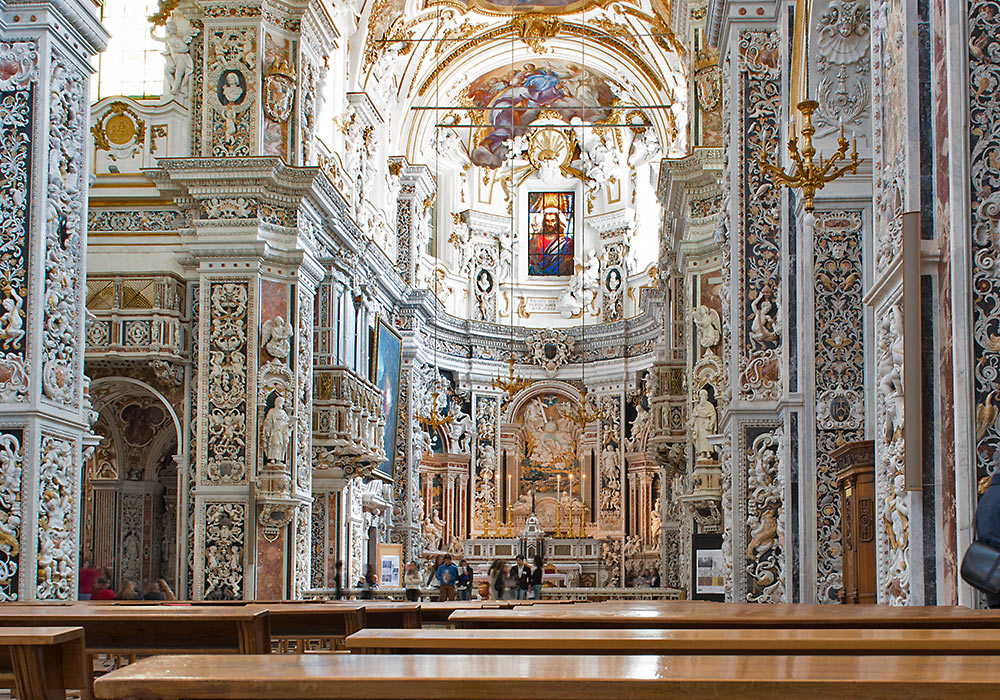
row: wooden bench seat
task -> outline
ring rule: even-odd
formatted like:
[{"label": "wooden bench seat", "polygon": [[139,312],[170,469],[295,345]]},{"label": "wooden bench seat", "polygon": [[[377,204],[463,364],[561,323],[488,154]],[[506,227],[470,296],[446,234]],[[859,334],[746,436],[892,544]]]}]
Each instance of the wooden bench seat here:
[{"label": "wooden bench seat", "polygon": [[353,654],[336,656],[310,655],[230,656],[164,656],[148,658],[108,674],[95,682],[96,697],[111,700],[131,698],[188,698],[194,700],[232,700],[302,698],[389,700],[494,700],[498,697],[541,697],[551,700],[626,698],[631,700],[702,699],[707,697],[830,700],[937,700],[948,697],[976,700],[997,698],[996,660],[988,656],[692,656],[632,656],[408,655],[378,656]]},{"label": "wooden bench seat", "polygon": [[259,606],[231,607],[212,607],[183,605],[141,606],[97,605],[85,602],[71,605],[0,606],[0,627],[21,626],[78,626],[84,629],[87,652],[91,654],[142,655],[165,653],[216,653],[251,654],[270,653],[270,632],[268,610]]},{"label": "wooden bench seat", "polygon": [[459,610],[449,615],[449,622],[459,628],[479,628],[603,629],[612,628],[653,629],[703,628],[707,629],[784,628],[812,628],[825,629],[848,628],[1000,628],[1000,611],[971,609],[959,606],[893,607],[888,606],[766,605],[688,601],[588,603],[565,606],[521,606],[506,610]]},{"label": "wooden bench seat", "polygon": [[67,690],[78,689],[85,700],[92,697],[92,676],[87,667],[84,640],[84,630],[80,627],[9,627],[0,629],[0,687],[16,688],[18,697],[22,700],[65,700]]},{"label": "wooden bench seat", "polygon": [[776,655],[817,654],[955,654],[959,655],[1000,654],[1000,630],[980,629],[802,629],[694,629],[664,630],[656,629],[622,630],[617,629],[545,630],[534,629],[500,630],[451,629],[387,630],[365,629],[347,638],[346,647],[354,653],[387,654],[631,654],[657,655],[678,654],[765,654]]}]

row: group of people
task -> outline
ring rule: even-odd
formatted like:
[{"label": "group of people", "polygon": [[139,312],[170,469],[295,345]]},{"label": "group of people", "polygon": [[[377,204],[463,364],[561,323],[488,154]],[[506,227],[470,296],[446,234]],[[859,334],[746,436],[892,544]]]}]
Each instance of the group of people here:
[{"label": "group of people", "polygon": [[455,566],[450,554],[436,556],[429,568],[426,579],[421,574],[416,561],[408,562],[404,569],[403,582],[407,599],[414,602],[419,600],[422,587],[438,588],[438,601],[471,600],[474,578],[474,571],[464,558]]},{"label": "group of people", "polygon": [[491,596],[499,600],[512,600],[527,599],[530,590],[532,599],[540,599],[544,572],[543,562],[541,556],[535,556],[533,562],[534,568],[527,565],[523,556],[518,555],[513,566],[499,559],[494,560],[489,568],[488,575]]},{"label": "group of people", "polygon": [[112,574],[108,567],[92,567],[89,561],[84,560],[79,577],[79,600],[128,600],[173,601],[177,598],[164,578],[160,578],[142,588],[137,581],[123,580],[116,592],[111,584]]},{"label": "group of people", "polygon": [[645,569],[641,571],[634,572],[626,577],[626,587],[645,588],[649,587],[656,588],[661,587],[661,581],[659,571],[655,570]]}]

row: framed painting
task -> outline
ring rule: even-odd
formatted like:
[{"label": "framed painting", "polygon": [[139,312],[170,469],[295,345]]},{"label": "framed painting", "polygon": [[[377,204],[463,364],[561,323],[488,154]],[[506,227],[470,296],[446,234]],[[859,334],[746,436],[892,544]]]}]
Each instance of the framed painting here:
[{"label": "framed painting", "polygon": [[381,316],[376,320],[375,375],[374,382],[380,391],[385,412],[385,427],[383,439],[384,450],[387,458],[376,470],[392,478],[396,446],[398,415],[400,371],[401,359],[401,338]]}]

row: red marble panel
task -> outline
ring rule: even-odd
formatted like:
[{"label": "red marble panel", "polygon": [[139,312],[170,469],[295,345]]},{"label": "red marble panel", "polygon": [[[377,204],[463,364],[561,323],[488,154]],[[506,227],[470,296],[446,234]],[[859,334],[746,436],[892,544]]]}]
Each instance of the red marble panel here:
[{"label": "red marble panel", "polygon": [[261,529],[257,530],[256,563],[255,571],[256,579],[256,599],[265,600],[280,600],[285,598],[285,556],[287,528],[284,528],[272,542],[265,538]]}]

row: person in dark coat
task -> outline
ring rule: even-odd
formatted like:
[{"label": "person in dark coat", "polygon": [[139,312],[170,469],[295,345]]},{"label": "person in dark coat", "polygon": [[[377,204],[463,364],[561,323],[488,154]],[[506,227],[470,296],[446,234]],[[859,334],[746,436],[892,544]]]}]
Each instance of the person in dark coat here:
[{"label": "person in dark coat", "polygon": [[[1000,549],[1000,472],[996,472],[992,477],[989,485],[979,499],[975,515],[976,539]],[[986,594],[987,608],[1000,608],[1000,595]]]}]

